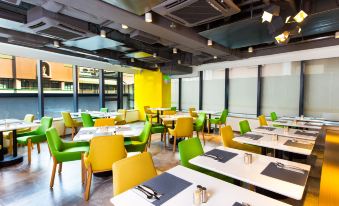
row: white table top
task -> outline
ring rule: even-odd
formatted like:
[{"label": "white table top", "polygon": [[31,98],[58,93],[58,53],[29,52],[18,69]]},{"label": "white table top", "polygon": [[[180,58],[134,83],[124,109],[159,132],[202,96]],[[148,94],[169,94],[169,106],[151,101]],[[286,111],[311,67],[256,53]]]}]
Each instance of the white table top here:
[{"label": "white table top", "polygon": [[305,140],[295,139],[298,143],[309,144],[310,144],[312,149],[307,149],[303,148],[284,145],[284,143],[288,140],[292,140],[294,139],[288,137],[282,136],[278,136],[278,140],[273,140],[274,135],[260,133],[250,132],[246,133],[247,134],[251,134],[262,135],[263,137],[257,140],[250,139],[250,138],[237,135],[233,140],[237,142],[242,143],[254,145],[262,147],[270,148],[283,151],[290,152],[298,154],[306,155],[310,155],[312,152],[315,142],[316,141],[309,140]]},{"label": "white table top", "polygon": [[282,117],[277,120],[286,120],[295,121],[293,120],[304,122],[311,122],[322,123],[326,120],[322,118],[305,117]]},{"label": "white table top", "polygon": [[[230,177],[262,188],[297,200],[301,200],[306,186],[302,186],[278,179],[263,175],[260,173],[272,162],[276,162],[278,161],[286,165],[296,166],[310,172],[311,167],[308,165],[298,163],[253,153],[251,153],[253,156],[253,160],[252,164],[244,164],[244,153],[250,153],[245,151],[220,146],[216,148],[219,149],[239,154],[225,163],[219,162],[211,158],[203,156],[199,156],[190,160],[190,163],[215,172],[225,175]],[[269,205],[268,203],[263,205]]]},{"label": "white table top", "polygon": [[[230,206],[237,202],[241,203],[245,202],[253,206],[261,206],[265,205],[276,206],[287,206],[288,204],[284,203],[240,187],[220,180],[196,171],[186,168],[182,166],[177,166],[167,171],[165,171],[171,174],[193,183],[193,184],[169,200],[162,205],[167,206],[189,206],[193,205],[193,193],[197,185],[201,185],[207,188],[207,191],[210,195],[207,203],[201,204],[204,205],[216,206],[218,205]],[[138,195],[132,190],[129,190],[111,199],[111,203],[115,206],[154,206],[142,197]]]},{"label": "white table top", "polygon": [[[306,136],[308,135],[294,134],[298,131],[302,131],[301,130],[293,129],[289,128],[286,132],[284,128],[273,127],[276,128],[272,131],[266,130],[268,129],[264,129],[257,127],[259,128],[252,129],[253,133],[254,132],[265,134],[275,134],[280,136],[284,136],[286,137],[302,139],[311,140],[315,141],[318,138],[315,136]],[[305,132],[315,134],[320,134],[318,133],[320,132],[316,131],[307,130],[303,132]]]},{"label": "white table top", "polygon": [[122,135],[125,137],[132,137],[139,136],[141,133],[143,128],[133,128],[128,125],[119,125],[119,126],[99,127],[85,127],[81,128],[74,138],[73,141],[89,141],[93,138],[97,136],[108,136],[117,134],[118,135]]},{"label": "white table top", "polygon": [[195,112],[200,113],[204,113],[214,115],[214,114],[218,114],[219,112],[218,111],[204,110],[199,110]]},{"label": "white table top", "polygon": [[149,108],[149,110],[153,110],[166,111],[171,110],[171,108],[164,108],[158,107],[160,108]]},{"label": "white table top", "polygon": [[33,123],[29,123],[22,120],[14,119],[4,119],[0,120],[0,132],[9,131],[11,131],[15,130],[28,128],[33,127],[39,126],[39,124]]},{"label": "white table top", "polygon": [[81,113],[87,113],[91,115],[93,117],[97,118],[101,118],[110,117],[115,118],[116,116],[123,115],[122,113],[116,112],[108,112],[92,111],[88,111],[86,112],[82,112],[78,113],[80,112],[71,113],[71,116],[75,118],[76,118],[80,117],[81,119]]},{"label": "white table top", "polygon": [[323,124],[324,123],[314,122],[304,122],[298,121],[284,120],[277,120],[273,122],[272,123],[272,124],[277,125],[291,127],[301,128],[308,129],[320,130],[322,128]]},{"label": "white table top", "polygon": [[178,114],[174,114],[176,115],[160,115],[160,118],[164,121],[175,121],[179,118],[186,117],[192,117],[188,115]]}]

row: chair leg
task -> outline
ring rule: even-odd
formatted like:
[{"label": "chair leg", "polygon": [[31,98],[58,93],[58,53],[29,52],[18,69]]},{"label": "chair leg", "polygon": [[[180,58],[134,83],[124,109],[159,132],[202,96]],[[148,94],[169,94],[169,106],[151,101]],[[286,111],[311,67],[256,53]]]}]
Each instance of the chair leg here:
[{"label": "chair leg", "polygon": [[173,153],[175,153],[176,149],[176,136],[174,136],[173,150]]},{"label": "chair leg", "polygon": [[75,128],[73,126],[72,129],[72,141],[74,138]]},{"label": "chair leg", "polygon": [[210,129],[211,125],[209,121],[208,122],[207,126],[208,128],[208,133],[210,133]]},{"label": "chair leg", "polygon": [[12,154],[13,150],[13,136],[11,132],[10,134],[9,142],[8,153],[11,154]]},{"label": "chair leg", "polygon": [[49,152],[51,158],[51,155],[52,157],[51,151],[49,146],[48,147]]},{"label": "chair leg", "polygon": [[63,134],[64,138],[66,135],[66,129],[67,129],[65,125],[64,127]]},{"label": "chair leg", "polygon": [[148,145],[146,145],[150,148],[151,143],[151,139],[152,135],[151,133],[148,140]]},{"label": "chair leg", "polygon": [[31,164],[31,159],[32,145],[31,139],[28,139],[27,147],[28,153],[28,164]]},{"label": "chair leg", "polygon": [[84,153],[82,153],[81,158],[81,172],[82,184],[86,183],[85,182],[86,176],[86,170],[84,162]]},{"label": "chair leg", "polygon": [[54,156],[53,159],[53,166],[50,182],[50,188],[53,188],[54,184],[54,180],[56,171],[57,164],[58,164],[56,159],[55,158]]},{"label": "chair leg", "polygon": [[59,163],[59,168],[58,173],[61,174],[62,170],[62,163]]},{"label": "chair leg", "polygon": [[41,150],[40,149],[40,143],[37,143],[37,147],[38,153],[39,155]]},{"label": "chair leg", "polygon": [[87,173],[86,187],[85,192],[85,197],[84,197],[87,202],[89,199],[90,190],[92,177],[92,172],[91,165],[89,165]]},{"label": "chair leg", "polygon": [[219,135],[221,135],[221,123],[219,123]]}]

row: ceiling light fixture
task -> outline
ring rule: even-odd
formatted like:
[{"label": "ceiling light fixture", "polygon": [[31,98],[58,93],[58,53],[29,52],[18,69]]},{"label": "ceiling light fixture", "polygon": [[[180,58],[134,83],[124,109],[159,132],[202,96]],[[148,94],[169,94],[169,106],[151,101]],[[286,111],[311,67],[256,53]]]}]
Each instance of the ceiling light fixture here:
[{"label": "ceiling light fixture", "polygon": [[285,21],[285,23],[289,23],[291,16],[288,16]]},{"label": "ceiling light fixture", "polygon": [[273,16],[274,15],[266,11],[264,11],[262,17],[262,23],[266,22],[264,21],[271,22],[272,20]]},{"label": "ceiling light fixture", "polygon": [[152,13],[148,12],[146,13],[145,14],[145,20],[147,23],[151,23],[152,21]]},{"label": "ceiling light fixture", "polygon": [[180,59],[176,62],[179,64],[181,64],[181,60]]},{"label": "ceiling light fixture", "polygon": [[55,40],[54,41],[53,43],[54,47],[59,48],[60,46],[59,41]]},{"label": "ceiling light fixture", "polygon": [[285,31],[279,35],[275,37],[276,42],[279,44],[287,43],[287,42],[289,38],[290,33],[289,31]]},{"label": "ceiling light fixture", "polygon": [[253,47],[249,47],[248,50],[249,53],[253,53]]},{"label": "ceiling light fixture", "polygon": [[213,44],[213,43],[211,39],[208,39],[207,44],[208,46],[212,46]]},{"label": "ceiling light fixture", "polygon": [[213,56],[214,59],[217,59],[217,56]]},{"label": "ceiling light fixture", "polygon": [[121,25],[122,29],[128,29],[128,26],[124,24]]},{"label": "ceiling light fixture", "polygon": [[131,58],[131,62],[134,63],[135,62],[134,58]]},{"label": "ceiling light fixture", "polygon": [[157,56],[157,54],[155,53],[153,53],[153,57],[156,58]]},{"label": "ceiling light fixture", "polygon": [[338,39],[339,39],[339,32],[338,30],[335,34],[335,38]]},{"label": "ceiling light fixture", "polygon": [[298,23],[300,23],[304,21],[304,20],[308,15],[302,10],[300,10],[298,14],[292,18]]},{"label": "ceiling light fixture", "polygon": [[101,31],[100,29],[100,36],[104,38],[106,38],[106,31],[102,29]]},{"label": "ceiling light fixture", "polygon": [[177,48],[173,48],[173,54],[177,54]]}]

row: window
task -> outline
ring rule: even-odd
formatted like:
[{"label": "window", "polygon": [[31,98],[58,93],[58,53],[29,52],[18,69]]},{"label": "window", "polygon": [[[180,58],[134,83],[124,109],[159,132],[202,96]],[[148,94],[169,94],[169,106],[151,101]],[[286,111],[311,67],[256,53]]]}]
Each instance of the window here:
[{"label": "window", "polygon": [[179,79],[171,79],[171,106],[173,107],[177,107],[178,110],[179,108],[178,109],[179,105]]},{"label": "window", "polygon": [[89,110],[90,111],[95,111],[99,110],[99,71],[98,69],[82,67],[79,67],[78,73],[79,79],[79,108],[83,111]]},{"label": "window", "polygon": [[133,109],[134,107],[134,74],[131,74],[123,73],[123,85],[124,89],[123,106],[125,109]]},{"label": "window", "polygon": [[64,90],[69,91],[73,91],[73,83],[71,82],[65,82]]},{"label": "window", "polygon": [[38,86],[37,84],[37,80],[21,80],[21,89],[30,90],[37,90]]},{"label": "window", "polygon": [[105,107],[109,109],[109,111],[113,111],[117,110],[117,83],[118,73],[116,72],[109,71],[105,70],[104,72],[105,80]]},{"label": "window", "polygon": [[199,78],[197,77],[193,77],[191,78],[182,78],[182,108],[183,110],[187,110],[191,107],[195,107],[197,110],[199,106]]},{"label": "window", "polygon": [[221,111],[224,109],[225,101],[225,71],[224,69],[222,70],[210,70],[204,71],[203,76],[203,108],[204,110]]},{"label": "window", "polygon": [[0,79],[0,89],[13,89],[13,80],[11,79]]}]

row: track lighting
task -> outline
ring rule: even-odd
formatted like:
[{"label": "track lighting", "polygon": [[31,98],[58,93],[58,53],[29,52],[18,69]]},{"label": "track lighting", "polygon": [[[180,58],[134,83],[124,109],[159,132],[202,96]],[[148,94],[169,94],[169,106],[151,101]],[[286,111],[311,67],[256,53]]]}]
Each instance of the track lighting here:
[{"label": "track lighting", "polygon": [[176,62],[179,64],[181,64],[181,60],[180,59]]},{"label": "track lighting", "polygon": [[249,53],[253,53],[253,47],[248,47],[248,51]]},{"label": "track lighting", "polygon": [[54,47],[59,48],[60,46],[59,41],[55,40],[54,41],[53,43]]},{"label": "track lighting", "polygon": [[152,22],[152,13],[148,12],[146,13],[145,14],[145,21],[148,23]]},{"label": "track lighting", "polygon": [[266,11],[264,11],[262,17],[262,23],[264,23],[266,21],[270,23],[272,20],[273,16],[274,15]]},{"label": "track lighting", "polygon": [[217,59],[217,56],[212,57],[215,59]]},{"label": "track lighting", "polygon": [[295,15],[293,19],[298,23],[300,23],[304,21],[304,20],[308,15],[302,10],[300,10],[298,14],[296,16]]},{"label": "track lighting", "polygon": [[173,54],[177,54],[177,48],[173,48]]},{"label": "track lighting", "polygon": [[131,58],[131,62],[134,63],[135,62],[134,58]]},{"label": "track lighting", "polygon": [[156,58],[157,56],[157,54],[155,53],[153,53],[153,57]]},{"label": "track lighting", "polygon": [[287,42],[289,38],[290,33],[289,31],[285,31],[279,35],[275,37],[276,42],[279,44],[287,43]]},{"label": "track lighting", "polygon": [[104,38],[106,38],[106,31],[102,29],[101,31],[100,29],[100,36]]},{"label": "track lighting", "polygon": [[339,32],[338,30],[335,34],[335,38],[338,39],[339,39]]},{"label": "track lighting", "polygon": [[122,29],[128,29],[128,26],[124,24],[121,25]]},{"label": "track lighting", "polygon": [[213,44],[213,43],[211,39],[208,39],[207,44],[208,46],[212,46]]}]

